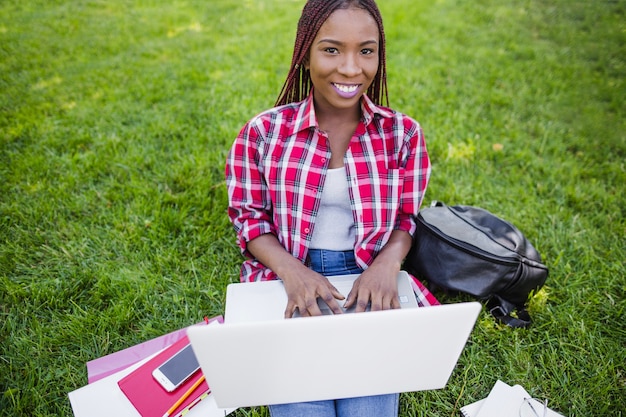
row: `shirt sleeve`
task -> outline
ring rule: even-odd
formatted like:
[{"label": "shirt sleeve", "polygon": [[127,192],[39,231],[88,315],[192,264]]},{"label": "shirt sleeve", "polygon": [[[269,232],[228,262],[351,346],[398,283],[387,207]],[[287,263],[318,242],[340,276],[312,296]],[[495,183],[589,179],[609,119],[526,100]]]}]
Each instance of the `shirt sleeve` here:
[{"label": "shirt sleeve", "polygon": [[272,205],[266,182],[263,175],[262,158],[263,143],[262,124],[258,119],[253,119],[244,126],[235,140],[228,154],[225,170],[228,193],[228,214],[237,234],[238,243],[245,256],[251,256],[247,251],[247,243],[260,235],[275,232],[272,221]]},{"label": "shirt sleeve", "polygon": [[404,168],[404,177],[402,187],[402,192],[400,198],[400,205],[396,222],[395,229],[407,231],[411,235],[415,234],[416,226],[416,218],[423,200],[429,180],[431,172],[431,165],[422,129],[420,125],[415,121],[407,117],[404,121],[404,130],[405,134],[402,151],[406,156]]}]

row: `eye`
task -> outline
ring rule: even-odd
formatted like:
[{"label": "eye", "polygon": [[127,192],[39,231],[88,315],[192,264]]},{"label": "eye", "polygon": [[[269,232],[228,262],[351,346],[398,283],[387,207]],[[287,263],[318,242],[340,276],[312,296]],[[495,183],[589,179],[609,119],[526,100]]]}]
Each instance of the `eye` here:
[{"label": "eye", "polygon": [[361,54],[366,55],[370,55],[374,53],[374,50],[369,48],[366,48],[361,50]]},{"label": "eye", "polygon": [[335,54],[338,53],[338,49],[334,47],[328,47],[324,49],[324,51],[331,54]]}]

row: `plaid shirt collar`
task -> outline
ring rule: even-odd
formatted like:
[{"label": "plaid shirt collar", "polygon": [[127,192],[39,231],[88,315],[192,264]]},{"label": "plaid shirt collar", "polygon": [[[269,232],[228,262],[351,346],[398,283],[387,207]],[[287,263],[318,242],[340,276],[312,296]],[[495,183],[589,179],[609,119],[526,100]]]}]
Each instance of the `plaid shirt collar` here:
[{"label": "plaid shirt collar", "polygon": [[[291,135],[307,129],[318,127],[317,117],[316,117],[313,99],[313,90],[309,95],[299,106],[299,113],[295,119],[296,122],[290,127],[293,129],[287,132]],[[384,107],[376,105],[367,95],[363,95],[361,101],[361,109],[362,119],[366,128],[372,122],[376,115],[386,118],[394,117],[392,111]]]}]

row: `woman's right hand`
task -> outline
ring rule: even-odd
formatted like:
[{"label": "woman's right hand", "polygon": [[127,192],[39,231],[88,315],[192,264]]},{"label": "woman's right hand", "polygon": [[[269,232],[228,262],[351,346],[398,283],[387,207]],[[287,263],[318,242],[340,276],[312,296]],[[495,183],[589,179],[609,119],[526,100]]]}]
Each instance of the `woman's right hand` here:
[{"label": "woman's right hand", "polygon": [[285,311],[285,318],[292,318],[297,308],[300,316],[318,316],[322,314],[316,300],[320,297],[329,307],[334,314],[342,314],[342,309],[337,301],[345,298],[324,276],[308,268],[299,260],[293,256],[282,247],[275,236],[271,234],[264,234],[248,242],[247,249],[253,255],[263,264],[275,272],[278,276],[283,281],[288,298],[288,302]]},{"label": "woman's right hand", "polygon": [[318,316],[322,314],[316,299],[320,298],[326,303],[334,314],[340,314],[343,312],[337,300],[341,300],[345,298],[324,276],[302,265],[298,270],[281,277],[288,297],[288,302],[285,311],[285,318],[292,318],[297,309],[300,316],[304,317],[311,316]]}]

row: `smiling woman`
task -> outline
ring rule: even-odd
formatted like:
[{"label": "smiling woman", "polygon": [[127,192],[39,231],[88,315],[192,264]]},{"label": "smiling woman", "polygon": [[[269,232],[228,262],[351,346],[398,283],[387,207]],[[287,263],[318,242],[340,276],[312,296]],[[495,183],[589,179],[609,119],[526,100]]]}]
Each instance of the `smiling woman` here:
[{"label": "smiling woman", "polygon": [[[282,279],[288,299],[284,317],[321,315],[317,300],[322,299],[335,314],[342,314],[337,300],[345,298],[327,280],[330,275],[359,274],[343,306],[362,313],[369,304],[372,311],[399,308],[396,276],[411,245],[417,216],[430,175],[430,162],[421,128],[415,119],[381,106],[382,97],[387,100],[384,32],[378,8],[372,0],[308,0],[299,22],[291,69],[275,107],[250,120],[239,133],[227,157],[226,176],[229,193],[229,214],[238,236],[240,248],[247,258],[241,269],[241,281]],[[397,416],[399,394],[386,394],[378,396],[270,406],[271,416]],[[436,301],[422,285],[419,299]]]}]

